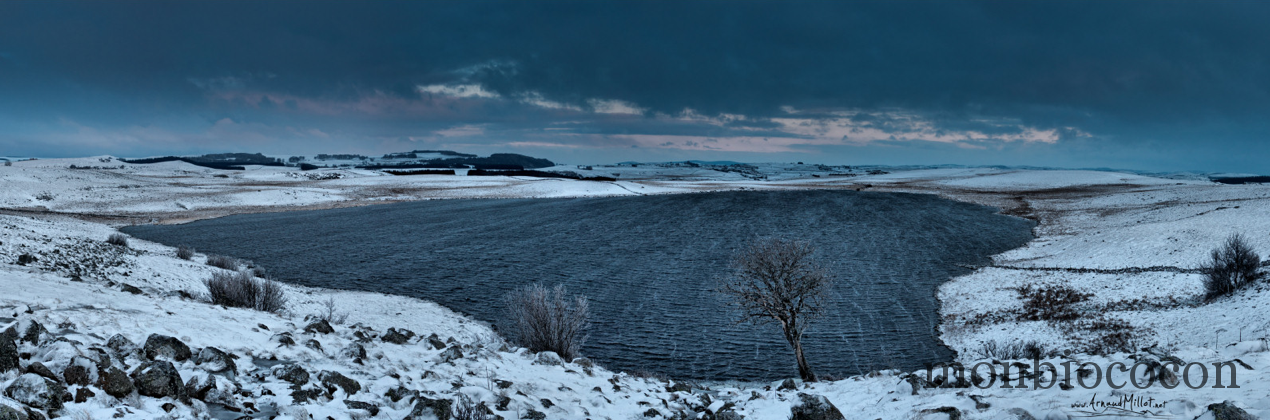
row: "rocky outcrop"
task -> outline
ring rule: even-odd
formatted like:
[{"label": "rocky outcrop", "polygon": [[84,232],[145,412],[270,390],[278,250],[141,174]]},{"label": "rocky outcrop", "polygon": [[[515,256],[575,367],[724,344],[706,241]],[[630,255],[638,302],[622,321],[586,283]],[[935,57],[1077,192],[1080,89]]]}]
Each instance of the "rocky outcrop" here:
[{"label": "rocky outcrop", "polygon": [[329,392],[333,393],[337,390],[343,390],[347,395],[351,395],[355,394],[361,390],[361,386],[357,381],[347,377],[337,372],[327,371],[323,371],[318,374],[318,379]]},{"label": "rocky outcrop", "polygon": [[307,325],[304,329],[304,333],[311,333],[330,334],[334,332],[334,329],[327,320],[318,320]]},{"label": "rocky outcrop", "polygon": [[5,372],[19,368],[19,354],[17,346],[13,339],[0,337],[0,372]]},{"label": "rocky outcrop", "polygon": [[303,385],[309,382],[311,374],[297,364],[289,363],[278,366],[273,369],[273,375],[279,379],[290,383],[297,386]]},{"label": "rocky outcrop", "polygon": [[452,415],[452,404],[451,400],[432,399],[424,397],[420,397],[409,414],[405,418],[405,420],[426,420],[434,418],[439,419],[450,419]]},{"label": "rocky outcrop", "polygon": [[226,373],[232,375],[236,373],[237,369],[236,365],[232,356],[214,347],[206,347],[201,349],[195,358],[194,362],[208,372],[215,373]]},{"label": "rocky outcrop", "polygon": [[134,387],[128,375],[119,368],[111,367],[101,372],[97,385],[100,388],[108,394],[116,398],[123,398],[133,393]]},{"label": "rocky outcrop", "polygon": [[411,331],[404,329],[399,330],[394,328],[389,328],[388,331],[381,339],[385,342],[402,345],[406,344],[416,335]]},{"label": "rocky outcrop", "polygon": [[170,397],[182,400],[187,400],[186,389],[177,370],[169,361],[151,361],[143,364],[132,373],[131,377],[137,390],[140,395],[159,398]]},{"label": "rocky outcrop", "polygon": [[554,352],[548,351],[544,351],[536,354],[533,364],[538,365],[549,365],[556,366],[563,365],[563,360]]},{"label": "rocky outcrop", "polygon": [[791,408],[791,415],[790,420],[845,420],[843,414],[824,396],[801,393],[797,393],[798,399]]},{"label": "rocky outcrop", "polygon": [[161,357],[167,358],[176,361],[183,361],[189,359],[192,355],[191,351],[188,346],[176,338],[157,334],[153,334],[148,337],[142,349],[145,357],[150,360],[155,360]]},{"label": "rocky outcrop", "polygon": [[1244,410],[1236,406],[1233,402],[1228,400],[1221,403],[1210,404],[1205,412],[1196,418],[1196,420],[1258,420],[1258,418],[1248,413]]},{"label": "rocky outcrop", "polygon": [[36,408],[50,410],[60,410],[63,406],[63,400],[66,393],[65,389],[55,381],[35,374],[28,373],[20,376],[3,391],[6,396],[25,405]]}]

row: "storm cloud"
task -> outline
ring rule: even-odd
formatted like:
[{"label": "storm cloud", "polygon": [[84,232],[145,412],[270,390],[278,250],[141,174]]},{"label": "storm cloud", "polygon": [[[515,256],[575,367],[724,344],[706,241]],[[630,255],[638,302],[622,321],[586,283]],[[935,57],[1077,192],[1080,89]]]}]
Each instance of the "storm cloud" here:
[{"label": "storm cloud", "polygon": [[473,152],[511,151],[582,163],[665,159],[801,160],[851,164],[957,163],[1179,170],[1264,172],[1270,109],[1270,4],[1259,2],[525,2],[0,2],[0,155],[60,156],[104,153],[126,155],[240,151],[275,153],[386,152],[419,148],[450,148]]}]

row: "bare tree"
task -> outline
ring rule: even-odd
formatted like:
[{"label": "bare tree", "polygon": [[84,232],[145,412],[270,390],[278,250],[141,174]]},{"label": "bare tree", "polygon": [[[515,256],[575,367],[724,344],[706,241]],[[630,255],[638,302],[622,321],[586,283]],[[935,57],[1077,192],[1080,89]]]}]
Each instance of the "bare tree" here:
[{"label": "bare tree", "polygon": [[834,279],[818,265],[813,258],[814,248],[808,242],[773,238],[756,240],[738,254],[733,263],[734,274],[722,283],[718,291],[730,297],[730,303],[741,310],[741,321],[754,323],[775,322],[779,324],[796,357],[800,376],[805,381],[816,381],[816,377],[805,358],[801,341],[808,325],[822,314],[825,298]]},{"label": "bare tree", "polygon": [[586,330],[589,326],[589,315],[588,302],[586,296],[580,296],[570,299],[564,285],[558,285],[549,291],[539,283],[519,288],[505,296],[509,329],[519,343],[534,352],[552,351],[568,362],[579,355],[579,348],[586,339]]}]

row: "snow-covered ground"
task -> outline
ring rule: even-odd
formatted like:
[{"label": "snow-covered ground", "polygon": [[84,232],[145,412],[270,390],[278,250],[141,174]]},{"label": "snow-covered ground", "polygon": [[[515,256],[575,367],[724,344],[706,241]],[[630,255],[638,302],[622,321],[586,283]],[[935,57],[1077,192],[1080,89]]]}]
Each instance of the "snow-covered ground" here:
[{"label": "snow-covered ground", "polygon": [[[823,396],[848,418],[875,419],[946,418],[1063,418],[1090,415],[1078,404],[1140,397],[1154,418],[1196,418],[1211,404],[1228,401],[1256,416],[1270,419],[1270,354],[1267,349],[1270,295],[1261,285],[1211,303],[1201,302],[1200,276],[1191,271],[1227,234],[1241,232],[1262,254],[1270,250],[1270,187],[1158,178],[1110,172],[946,168],[843,177],[799,175],[769,176],[767,181],[697,168],[592,167],[585,176],[619,173],[615,182],[510,177],[396,176],[355,169],[300,171],[292,168],[252,166],[245,171],[221,171],[175,162],[133,166],[108,157],[13,162],[0,168],[0,327],[22,337],[38,322],[33,341],[18,340],[21,369],[38,373],[37,362],[69,393],[85,396],[43,413],[80,418],[235,417],[341,418],[429,418],[439,401],[480,403],[502,418],[711,418],[784,419],[809,396]],[[1039,220],[1036,241],[996,257],[995,264],[949,282],[940,288],[943,339],[967,366],[1002,355],[991,348],[1033,341],[1053,353],[1045,361],[1058,365],[1069,360],[1099,363],[1170,360],[1208,364],[1239,359],[1238,388],[1186,387],[1113,390],[1105,380],[1092,389],[1018,389],[923,386],[924,375],[890,371],[787,389],[764,383],[716,383],[704,389],[590,367],[584,361],[556,363],[509,346],[489,327],[429,302],[396,296],[286,286],[291,309],[280,315],[211,305],[194,298],[214,271],[201,254],[188,261],[177,258],[173,247],[132,239],[127,249],[104,242],[119,226],[136,223],[170,223],[237,213],[337,207],[420,199],[590,196],[683,193],[718,190],[828,188],[922,192],[1001,207],[1006,213]],[[189,399],[106,393],[112,368],[144,378],[155,368],[143,351],[150,334],[172,336],[190,347],[194,357],[171,361]],[[1021,321],[1022,287],[1067,287],[1090,296],[1072,307],[1074,321]],[[31,390],[47,385],[37,375],[0,372],[0,389],[15,390],[0,398],[0,415],[49,402]],[[349,317],[327,334],[304,331],[328,300]],[[1124,351],[1104,356],[1089,355],[1096,343],[1126,343]],[[312,375],[303,382],[280,367],[294,364]],[[89,371],[89,385],[75,384],[74,365]],[[229,371],[212,347],[236,358]],[[1143,415],[1099,408],[1122,418]],[[388,329],[410,331],[403,340]],[[0,369],[4,368],[4,345],[0,342]]]}]

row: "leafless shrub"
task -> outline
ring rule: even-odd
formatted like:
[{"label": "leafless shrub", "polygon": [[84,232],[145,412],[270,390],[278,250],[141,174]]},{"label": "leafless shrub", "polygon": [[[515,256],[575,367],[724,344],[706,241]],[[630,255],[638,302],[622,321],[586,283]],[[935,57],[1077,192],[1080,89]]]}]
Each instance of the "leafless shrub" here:
[{"label": "leafless shrub", "polygon": [[51,201],[55,199],[55,196],[49,192],[41,192],[36,195],[35,198],[40,201]]},{"label": "leafless shrub", "polygon": [[1014,360],[1023,359],[1024,351],[1024,347],[1021,343],[1017,343],[1002,344],[994,340],[988,340],[983,343],[977,351],[979,357],[985,359],[1008,360]]},{"label": "leafless shrub", "polygon": [[805,381],[816,381],[816,376],[804,357],[801,340],[808,325],[822,314],[825,299],[834,279],[813,260],[814,248],[807,242],[775,238],[754,241],[736,257],[733,263],[734,274],[722,283],[718,291],[730,298],[731,304],[741,310],[742,320],[755,323],[774,322],[779,324],[786,340],[792,347],[797,361],[800,377]]},{"label": "leafless shrub", "polygon": [[1045,348],[1043,344],[1035,341],[1017,342],[1002,344],[994,340],[990,340],[983,343],[977,353],[980,358],[1002,360],[1015,360],[1038,359],[1050,357],[1054,356],[1057,352]]},{"label": "leafless shrub", "polygon": [[178,247],[176,255],[179,259],[188,260],[192,259],[196,251],[191,247],[184,245]]},{"label": "leafless shrub", "polygon": [[473,400],[465,395],[461,395],[452,405],[451,416],[452,420],[492,420],[499,417],[494,416],[493,412],[481,402]]},{"label": "leafless shrub", "polygon": [[1020,296],[1024,301],[1023,307],[1024,313],[1019,317],[1024,320],[1039,321],[1066,321],[1078,319],[1082,314],[1072,306],[1078,303],[1086,301],[1094,295],[1082,293],[1070,288],[1062,286],[1038,287],[1025,286],[1018,289]]},{"label": "leafless shrub", "polygon": [[206,265],[233,271],[237,271],[240,265],[240,261],[231,257],[219,255],[208,255]]},{"label": "leafless shrub", "polygon": [[555,352],[565,360],[571,360],[579,356],[580,347],[586,339],[586,330],[589,326],[589,311],[587,297],[579,296],[570,299],[564,285],[557,285],[551,291],[539,284],[534,284],[516,289],[505,296],[507,321],[510,325],[507,330],[516,335],[512,338],[523,346],[534,352],[549,351]]},{"label": "leafless shrub", "polygon": [[328,297],[327,300],[322,302],[323,307],[320,311],[312,316],[313,319],[318,320],[323,320],[329,323],[338,325],[346,322],[348,316],[348,312],[342,312],[337,310],[337,306],[334,297]]},{"label": "leafless shrub", "polygon": [[231,307],[249,308],[267,312],[280,312],[285,309],[287,301],[284,291],[279,283],[268,279],[258,279],[252,276],[250,272],[243,270],[231,272],[215,272],[210,279],[205,280],[211,303]]},{"label": "leafless shrub", "polygon": [[11,167],[13,162],[5,160],[4,166],[9,167]]},{"label": "leafless shrub", "polygon": [[128,247],[128,238],[126,235],[119,233],[114,233],[109,236],[106,242],[113,245],[124,247]]},{"label": "leafless shrub", "polygon": [[1206,299],[1211,299],[1229,294],[1251,283],[1259,278],[1261,274],[1259,270],[1261,263],[1259,255],[1254,251],[1241,234],[1234,234],[1227,238],[1223,245],[1213,250],[1210,255],[1210,261],[1199,267],[1205,276]]}]

